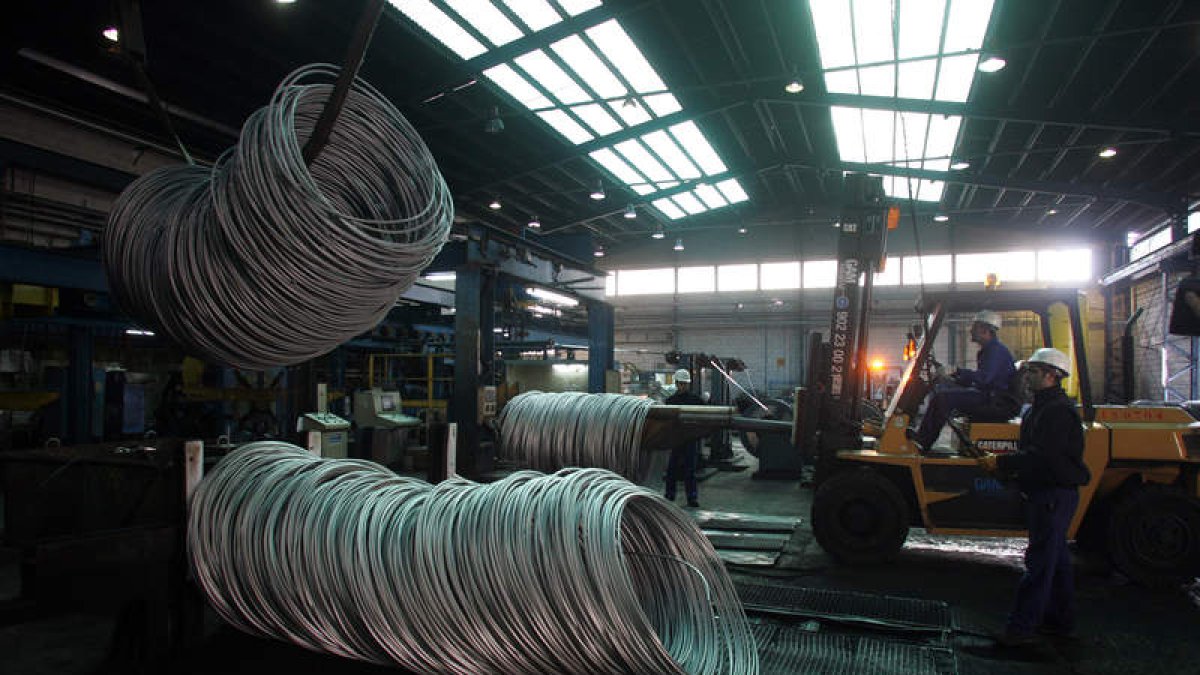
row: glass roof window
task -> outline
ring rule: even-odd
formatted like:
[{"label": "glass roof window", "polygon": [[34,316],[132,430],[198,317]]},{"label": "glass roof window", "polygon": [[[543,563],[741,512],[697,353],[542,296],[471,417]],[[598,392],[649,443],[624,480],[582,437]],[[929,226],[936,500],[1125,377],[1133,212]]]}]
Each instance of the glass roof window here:
[{"label": "glass roof window", "polygon": [[[832,94],[964,103],[969,96],[994,4],[993,0],[809,0],[827,90]],[[839,153],[843,162],[881,164],[934,171],[947,171],[961,124],[961,117],[834,106],[831,111]],[[895,177],[884,181],[888,196],[933,201],[941,200],[944,187],[941,181]]]},{"label": "glass roof window", "polygon": [[[618,21],[609,18],[566,37],[529,50],[508,61],[484,68],[484,76],[573,145],[602,144],[604,138],[683,111],[681,104]],[[589,152],[592,159],[637,194],[648,197],[669,188],[671,194],[650,202],[671,205],[657,209],[669,218],[692,215],[748,199],[738,180],[724,175],[729,170],[694,121],[685,119],[658,130]],[[602,5],[600,0],[446,0],[436,5],[428,0],[388,0],[407,17],[463,59],[472,59]],[[715,187],[702,182],[707,177],[720,177]]]}]

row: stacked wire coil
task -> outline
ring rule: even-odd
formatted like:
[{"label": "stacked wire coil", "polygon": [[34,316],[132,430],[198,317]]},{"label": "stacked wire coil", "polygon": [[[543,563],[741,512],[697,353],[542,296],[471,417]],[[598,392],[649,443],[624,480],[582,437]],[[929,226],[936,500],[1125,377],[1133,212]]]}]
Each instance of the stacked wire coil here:
[{"label": "stacked wire coil", "polygon": [[506,403],[498,419],[501,431],[500,456],[539,471],[554,471],[564,467],[598,467],[613,471],[632,481],[641,482],[649,465],[641,450],[641,441],[646,418],[653,400],[618,394],[554,393],[531,391],[516,396]]},{"label": "stacked wire coil", "polygon": [[332,90],[338,68],[315,63],[293,72],[278,86],[270,102],[247,119],[237,145],[225,152],[211,168],[188,166],[160,168],[132,182],[115,203],[104,234],[104,260],[110,287],[124,310],[206,360],[237,368],[260,369],[298,363],[316,357],[376,325],[441,249],[453,219],[453,200],[432,156],[415,130],[386,98],[362,80],[355,80],[323,152],[307,167],[301,152]]},{"label": "stacked wire coil", "polygon": [[297,447],[277,442],[260,442],[233,451],[199,484],[190,504],[188,540],[193,572],[215,609],[232,625],[248,633],[288,641],[309,649],[422,672],[459,673],[758,673],[758,660],[753,635],[728,575],[705,537],[689,517],[652,494],[604,470],[572,468],[550,476],[525,470],[490,485],[455,478],[436,485],[396,475],[377,465],[360,460],[323,460]]}]

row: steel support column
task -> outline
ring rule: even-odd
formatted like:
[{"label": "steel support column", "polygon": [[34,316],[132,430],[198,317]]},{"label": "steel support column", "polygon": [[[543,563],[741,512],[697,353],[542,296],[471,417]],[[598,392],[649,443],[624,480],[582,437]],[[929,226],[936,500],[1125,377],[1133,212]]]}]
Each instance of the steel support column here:
[{"label": "steel support column", "polygon": [[593,393],[605,392],[606,372],[614,368],[614,330],[615,324],[613,307],[607,303],[596,301],[589,301],[587,305],[588,317],[588,392]]},{"label": "steel support column", "polygon": [[68,416],[68,442],[72,444],[86,443],[91,441],[91,414],[94,394],[92,361],[94,351],[93,334],[90,328],[83,326],[71,326],[69,330],[69,362],[65,404]]},{"label": "steel support column", "polygon": [[479,388],[482,310],[483,270],[479,264],[469,262],[456,269],[455,298],[455,341],[454,386],[449,413],[449,421],[458,423],[456,462],[459,472],[469,476],[477,474],[479,463],[479,441],[477,392]]}]

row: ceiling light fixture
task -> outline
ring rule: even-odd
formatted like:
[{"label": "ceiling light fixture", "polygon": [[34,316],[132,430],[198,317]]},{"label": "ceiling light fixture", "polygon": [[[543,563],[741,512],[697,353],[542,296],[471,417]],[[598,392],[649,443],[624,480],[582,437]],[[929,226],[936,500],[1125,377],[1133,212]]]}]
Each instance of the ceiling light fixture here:
[{"label": "ceiling light fixture", "polygon": [[1054,215],[1058,213],[1058,210],[1054,208],[1051,208],[1046,211],[1047,216],[1048,215]]},{"label": "ceiling light fixture", "polygon": [[676,251],[681,251],[685,250],[683,243],[681,238],[677,238],[675,243],[672,249]]},{"label": "ceiling light fixture", "polygon": [[966,161],[958,161],[951,164],[950,167],[951,170],[962,170],[966,169],[970,167],[970,163]]},{"label": "ceiling light fixture", "polygon": [[640,107],[638,100],[634,96],[630,95],[625,98],[622,104],[622,108],[627,109],[636,109]]},{"label": "ceiling light fixture", "polygon": [[119,41],[119,33],[118,29],[114,26],[109,26],[104,28],[102,32],[103,37],[110,41],[115,43]]},{"label": "ceiling light fixture", "polygon": [[500,116],[498,107],[494,105],[491,109],[489,118],[485,121],[484,129],[485,133],[496,134],[503,132],[505,128],[504,123]]},{"label": "ceiling light fixture", "polygon": [[601,246],[596,248],[594,252],[594,256],[599,258],[600,257],[604,257],[605,253],[604,248]]},{"label": "ceiling light fixture", "polygon": [[423,275],[423,278],[429,281],[456,281],[456,271],[438,271],[436,272],[431,272]]},{"label": "ceiling light fixture", "polygon": [[651,235],[653,239],[660,240],[665,238],[665,233],[660,224]]},{"label": "ceiling light fixture", "polygon": [[537,216],[532,216],[527,224],[529,228],[534,229],[540,229],[541,225],[540,221]]},{"label": "ceiling light fixture", "polygon": [[938,214],[933,217],[933,221],[940,222],[946,222],[949,220],[949,216],[944,214]]},{"label": "ceiling light fixture", "polygon": [[1098,156],[1106,159],[1114,157],[1117,153],[1116,148],[1110,146],[1102,149],[1098,152]]},{"label": "ceiling light fixture", "polygon": [[793,94],[801,93],[804,89],[804,85],[802,81],[799,77],[795,77],[785,85],[784,89],[786,93]]},{"label": "ceiling light fixture", "polygon": [[739,234],[746,234],[747,232],[747,228],[743,226],[741,226],[737,230]]},{"label": "ceiling light fixture", "polygon": [[637,212],[633,204],[628,204],[624,212],[624,219],[637,219]]},{"label": "ceiling light fixture", "polygon": [[978,70],[987,73],[994,73],[1004,68],[1007,64],[1006,60],[998,56],[990,56],[983,60],[978,65]]},{"label": "ceiling light fixture", "polygon": [[492,210],[498,210],[502,208],[502,206],[498,198],[494,198],[488,205],[488,208]]},{"label": "ceiling light fixture", "polygon": [[606,196],[602,180],[598,180],[595,187],[589,195],[591,199],[596,200],[603,200]]}]

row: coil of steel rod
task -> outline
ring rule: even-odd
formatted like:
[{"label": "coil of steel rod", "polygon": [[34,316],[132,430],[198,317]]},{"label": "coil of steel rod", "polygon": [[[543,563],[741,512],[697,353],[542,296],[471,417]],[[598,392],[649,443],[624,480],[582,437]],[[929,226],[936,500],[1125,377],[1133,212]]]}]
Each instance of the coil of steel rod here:
[{"label": "coil of steel rod", "polygon": [[506,403],[499,416],[501,435],[500,453],[503,458],[518,461],[524,466],[541,471],[553,471],[566,467],[597,467],[613,471],[630,480],[641,483],[648,464],[641,451],[642,434],[651,400],[621,394],[553,393],[530,391],[517,396]]},{"label": "coil of steel rod", "polygon": [[115,202],[104,235],[104,260],[109,283],[123,310],[213,363],[256,370],[298,363],[320,355],[377,324],[444,245],[454,215],[450,193],[427,146],[396,108],[368,84],[356,79],[324,149],[310,167],[305,165],[301,152],[332,89],[339,68],[316,63],[295,71],[278,86],[269,104],[252,115],[244,125],[238,144],[224,153],[211,169],[189,166],[160,168],[134,181]]},{"label": "coil of steel rod", "polygon": [[359,460],[323,460],[286,443],[262,442],[244,446],[227,456],[199,485],[190,503],[188,542],[194,575],[221,616],[244,632],[291,642],[312,650],[424,672],[465,673],[757,673],[759,664],[754,639],[731,581],[706,538],[688,516],[651,493],[600,469],[569,469],[550,476],[526,470],[487,485],[456,478],[435,485],[396,475],[377,465]]}]

